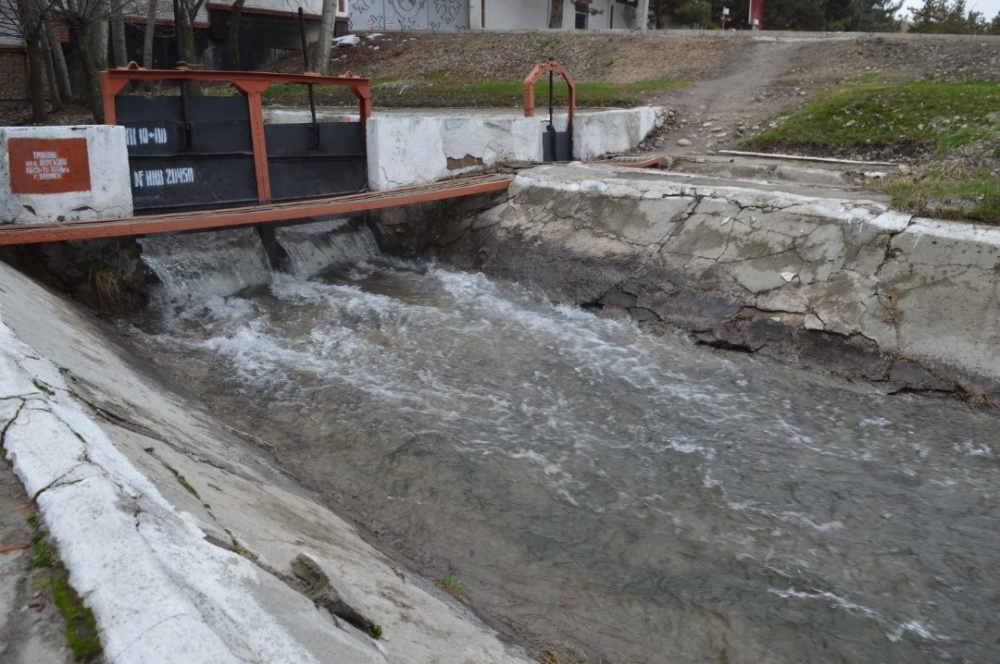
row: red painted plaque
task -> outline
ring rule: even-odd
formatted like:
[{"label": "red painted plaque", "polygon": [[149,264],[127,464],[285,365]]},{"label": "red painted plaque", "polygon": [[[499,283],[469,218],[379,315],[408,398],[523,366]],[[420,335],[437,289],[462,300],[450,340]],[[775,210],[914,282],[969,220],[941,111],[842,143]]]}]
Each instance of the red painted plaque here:
[{"label": "red painted plaque", "polygon": [[31,194],[48,194],[91,190],[91,185],[87,142],[85,138],[52,139],[38,138],[9,138],[8,147],[12,193]]}]

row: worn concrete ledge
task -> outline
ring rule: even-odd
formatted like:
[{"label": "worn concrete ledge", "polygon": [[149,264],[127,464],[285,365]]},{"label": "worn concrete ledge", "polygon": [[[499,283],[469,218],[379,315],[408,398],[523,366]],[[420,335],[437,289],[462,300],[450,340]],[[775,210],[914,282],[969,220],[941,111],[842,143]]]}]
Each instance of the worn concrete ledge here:
[{"label": "worn concrete ledge", "polygon": [[814,196],[759,189],[750,184],[726,186],[660,172],[574,164],[542,166],[519,173],[505,201],[482,213],[433,222],[385,216],[379,227],[389,247],[438,256],[464,267],[538,284],[553,296],[613,315],[629,315],[647,327],[665,324],[682,327],[702,343],[772,355],[802,366],[826,367],[849,377],[884,383],[890,389],[998,394],[1000,357],[995,351],[1000,337],[1000,229],[909,217],[877,202],[833,196],[828,190]]},{"label": "worn concrete ledge", "polygon": [[[267,444],[226,427],[171,390],[147,365],[118,346],[102,324],[0,262],[0,442],[29,495],[33,498],[70,574],[70,582],[95,614],[107,662],[331,662],[335,663],[418,662],[528,662],[524,652],[503,643],[458,603],[402,570],[360,538],[355,529],[287,480],[266,456]],[[381,626],[383,639],[377,641],[353,624]],[[309,562],[308,582],[292,563]],[[335,616],[326,607],[342,607]]]}]

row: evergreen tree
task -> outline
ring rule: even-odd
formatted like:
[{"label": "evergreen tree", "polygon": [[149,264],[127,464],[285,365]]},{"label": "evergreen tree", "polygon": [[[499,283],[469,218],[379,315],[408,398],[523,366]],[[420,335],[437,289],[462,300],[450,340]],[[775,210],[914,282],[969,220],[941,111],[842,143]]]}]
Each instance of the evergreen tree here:
[{"label": "evergreen tree", "polygon": [[912,12],[911,32],[935,34],[983,34],[989,32],[992,24],[987,24],[981,13],[967,9],[966,0],[924,0],[924,5]]}]

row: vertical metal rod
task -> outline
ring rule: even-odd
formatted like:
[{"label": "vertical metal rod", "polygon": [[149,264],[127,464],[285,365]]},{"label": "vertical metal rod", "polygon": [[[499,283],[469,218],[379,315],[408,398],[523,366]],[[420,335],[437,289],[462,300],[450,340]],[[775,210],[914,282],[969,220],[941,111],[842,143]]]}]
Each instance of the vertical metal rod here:
[{"label": "vertical metal rod", "polygon": [[[182,122],[186,148],[189,150],[193,149],[193,134],[190,120],[189,103],[189,97],[191,93],[191,82],[187,80],[181,81],[181,103],[183,123]],[[180,0],[173,0],[175,39],[176,44],[178,61],[181,61],[182,53],[181,37],[182,23],[185,19],[181,9]],[[194,63],[185,63],[191,65]]]},{"label": "vertical metal rod", "polygon": [[553,75],[553,71],[549,70],[549,124],[551,125],[553,121],[554,107],[554,90]]},{"label": "vertical metal rod", "polygon": [[549,110],[548,133],[550,144],[552,160],[557,162],[559,161],[557,133],[553,125],[554,115],[554,74],[551,69],[549,72]]},{"label": "vertical metal rod", "polygon": [[[300,6],[298,9],[300,36],[302,47],[302,54],[304,65],[304,71],[310,71],[310,67],[308,53],[308,48],[305,29],[303,8]],[[313,84],[307,84],[308,90],[313,128],[315,147],[319,147],[320,142],[319,137],[319,129],[317,119],[315,92]]]}]

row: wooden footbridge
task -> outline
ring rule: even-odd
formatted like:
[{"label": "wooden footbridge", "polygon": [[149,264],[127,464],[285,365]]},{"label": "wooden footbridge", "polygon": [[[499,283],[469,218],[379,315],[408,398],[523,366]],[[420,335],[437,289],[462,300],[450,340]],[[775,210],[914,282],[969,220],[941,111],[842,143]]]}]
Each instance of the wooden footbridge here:
[{"label": "wooden footbridge", "polygon": [[311,221],[317,217],[346,216],[383,208],[437,201],[453,198],[506,190],[514,178],[509,174],[487,174],[407,187],[324,198],[211,210],[184,211],[125,218],[45,223],[0,225],[0,245],[7,245],[148,235],[152,234],[216,230],[276,222],[299,223]]}]

